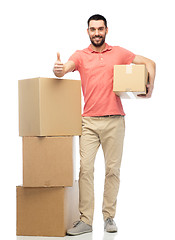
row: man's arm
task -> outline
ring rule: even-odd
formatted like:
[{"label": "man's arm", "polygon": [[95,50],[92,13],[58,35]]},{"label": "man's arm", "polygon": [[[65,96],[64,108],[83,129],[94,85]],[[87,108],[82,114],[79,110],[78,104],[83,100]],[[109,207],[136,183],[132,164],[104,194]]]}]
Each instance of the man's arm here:
[{"label": "man's arm", "polygon": [[154,85],[155,76],[156,72],[156,66],[155,62],[149,59],[139,55],[136,55],[132,63],[137,64],[145,64],[148,71],[149,77],[149,83],[147,85],[148,92],[147,92],[146,96],[143,97],[150,98],[151,96],[153,91]]},{"label": "man's arm", "polygon": [[61,54],[57,53],[57,60],[54,65],[53,71],[55,75],[55,76],[59,77],[63,77],[66,73],[73,71],[75,68],[75,63],[72,61],[68,61],[67,63],[63,64],[60,59],[60,55]]}]

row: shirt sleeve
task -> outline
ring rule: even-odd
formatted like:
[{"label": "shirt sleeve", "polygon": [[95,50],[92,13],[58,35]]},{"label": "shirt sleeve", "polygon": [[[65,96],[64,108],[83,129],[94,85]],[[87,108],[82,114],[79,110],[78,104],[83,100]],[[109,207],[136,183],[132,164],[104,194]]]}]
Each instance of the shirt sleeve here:
[{"label": "shirt sleeve", "polygon": [[133,61],[136,55],[130,51],[124,48],[120,47],[122,62],[122,64],[131,64]]},{"label": "shirt sleeve", "polygon": [[80,62],[80,51],[78,50],[73,54],[72,54],[68,60],[69,61],[73,61],[75,63],[75,67],[74,71],[79,70]]}]

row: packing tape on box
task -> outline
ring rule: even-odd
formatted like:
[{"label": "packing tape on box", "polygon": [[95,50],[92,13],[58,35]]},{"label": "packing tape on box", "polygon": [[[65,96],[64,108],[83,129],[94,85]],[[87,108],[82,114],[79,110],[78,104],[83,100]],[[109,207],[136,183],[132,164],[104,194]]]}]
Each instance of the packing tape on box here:
[{"label": "packing tape on box", "polygon": [[126,65],[126,74],[132,74],[132,65]]},{"label": "packing tape on box", "polygon": [[131,99],[135,99],[136,98],[134,94],[132,93],[134,92],[127,92],[128,97]]}]

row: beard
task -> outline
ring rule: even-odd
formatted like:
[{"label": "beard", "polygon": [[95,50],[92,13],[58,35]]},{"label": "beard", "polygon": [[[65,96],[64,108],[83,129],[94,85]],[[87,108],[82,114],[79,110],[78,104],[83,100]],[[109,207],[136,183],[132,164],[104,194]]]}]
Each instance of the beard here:
[{"label": "beard", "polygon": [[[91,43],[96,47],[100,47],[104,44],[106,35],[104,37],[97,35],[91,38],[90,39]],[[99,40],[98,42],[95,42],[95,38],[97,38],[98,36]]]}]

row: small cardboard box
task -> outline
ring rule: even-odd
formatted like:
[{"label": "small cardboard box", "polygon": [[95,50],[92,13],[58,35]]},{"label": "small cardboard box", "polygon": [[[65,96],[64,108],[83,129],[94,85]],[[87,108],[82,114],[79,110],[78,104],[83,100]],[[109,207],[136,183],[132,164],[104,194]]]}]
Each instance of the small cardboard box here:
[{"label": "small cardboard box", "polygon": [[75,141],[74,137],[70,136],[65,137],[23,137],[23,187],[43,187],[64,186],[72,186],[75,179]]},{"label": "small cardboard box", "polygon": [[135,98],[139,97],[136,95],[141,94],[146,94],[147,88],[146,90],[146,86],[148,79],[148,72],[145,65],[136,65],[130,64],[132,65],[115,65],[114,68],[114,73],[113,90],[117,95],[123,98],[132,98],[134,95],[134,99]]},{"label": "small cardboard box", "polygon": [[60,187],[38,188],[25,188],[21,186],[16,186],[17,196],[17,216],[16,214],[17,220],[17,228],[16,234],[19,236],[37,236],[60,237],[65,237],[67,229],[71,228],[74,222],[79,219],[78,200],[78,182],[76,181],[73,187]]},{"label": "small cardboard box", "polygon": [[19,136],[50,136],[73,135],[81,135],[81,81],[77,80],[71,80],[51,78],[45,78],[37,77],[39,78],[27,79],[18,81],[19,93]]}]

